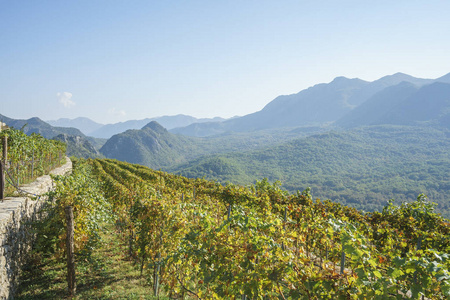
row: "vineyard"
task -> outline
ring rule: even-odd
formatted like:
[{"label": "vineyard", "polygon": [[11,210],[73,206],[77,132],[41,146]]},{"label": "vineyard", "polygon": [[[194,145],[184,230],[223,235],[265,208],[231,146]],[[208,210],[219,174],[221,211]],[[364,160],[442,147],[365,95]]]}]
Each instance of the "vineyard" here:
[{"label": "vineyard", "polygon": [[28,136],[21,131],[12,128],[0,132],[0,158],[2,162],[2,169],[4,172],[4,196],[12,196],[15,191],[18,191],[20,185],[28,183],[40,176],[47,174],[51,170],[65,163],[66,144],[58,141],[45,139],[41,135],[35,134]]},{"label": "vineyard", "polygon": [[[381,212],[366,213],[329,201],[313,200],[309,190],[290,194],[280,188],[280,182],[270,183],[265,179],[247,187],[230,184],[225,185],[202,179],[190,179],[141,166],[108,159],[74,160],[74,170],[70,176],[54,176],[56,187],[49,195],[48,218],[37,226],[45,238],[38,241],[36,248],[64,257],[66,235],[64,210],[69,206],[73,207],[75,229],[74,244],[77,257],[88,257],[101,243],[101,232],[107,224],[113,224],[114,231],[126,246],[126,256],[139,271],[140,277],[147,279],[147,293],[157,297],[163,296],[172,299],[445,299],[450,298],[450,222],[434,212],[435,204],[428,201],[425,195],[419,195],[415,202],[397,205],[391,199]],[[2,167],[6,172],[6,193],[12,194],[23,182],[29,181],[61,163],[65,148],[62,143],[45,139],[38,135],[27,136],[20,131],[12,129],[2,132]]]},{"label": "vineyard", "polygon": [[148,294],[175,299],[446,299],[450,296],[450,223],[434,212],[434,204],[421,194],[415,202],[396,205],[392,201],[380,212],[366,214],[330,201],[313,200],[308,190],[289,195],[278,184],[262,180],[251,186],[224,185],[201,179],[190,179],[119,161],[118,160],[76,160],[73,176],[56,178],[57,188],[53,195],[56,200],[53,228],[60,228],[59,241],[64,240],[64,206],[74,205],[75,231],[75,248],[78,253],[93,248],[91,240],[97,240],[102,220],[113,220],[122,240],[127,244],[127,255],[149,284]]}]

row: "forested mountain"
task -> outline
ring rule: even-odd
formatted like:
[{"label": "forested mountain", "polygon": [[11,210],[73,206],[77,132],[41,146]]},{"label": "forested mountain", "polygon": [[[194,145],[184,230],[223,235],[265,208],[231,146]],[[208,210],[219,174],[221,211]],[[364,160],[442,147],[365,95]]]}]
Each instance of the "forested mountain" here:
[{"label": "forested mountain", "polygon": [[302,190],[310,186],[314,196],[325,199],[330,199],[366,210],[380,209],[390,197],[400,201],[414,200],[419,193],[425,193],[434,201],[438,202],[440,211],[450,214],[450,204],[447,196],[450,191],[450,150],[450,131],[445,129],[440,130],[406,126],[372,126],[344,132],[330,132],[299,139],[261,150],[231,153],[204,157],[180,166],[172,168],[171,171],[190,177],[204,177],[222,182],[228,181],[241,184],[250,184],[267,177],[271,181],[280,180],[284,188],[290,191]]},{"label": "forested mountain", "polygon": [[249,133],[235,133],[229,135],[225,134],[209,138],[192,137],[174,134],[168,131],[154,120],[139,130],[129,130],[123,133],[115,135],[107,141],[100,151],[106,158],[112,158],[133,163],[137,163],[157,169],[161,168],[166,169],[176,164],[186,162],[204,155],[237,151],[243,151],[274,145],[294,138],[303,137],[315,133],[324,131],[324,129],[319,127],[313,127],[291,130],[268,130]]},{"label": "forested mountain", "polygon": [[23,128],[23,132],[29,135],[33,133],[37,133],[42,135],[44,137],[50,139],[60,134],[66,134],[76,136],[80,136],[84,137],[84,134],[79,130],[75,128],[57,127],[52,126],[49,124],[36,117],[31,118],[26,120],[12,119],[2,115],[0,115],[0,121],[4,122],[7,126],[19,129]]},{"label": "forested mountain", "polygon": [[175,116],[165,116],[152,118],[148,118],[141,120],[129,120],[129,121],[110,124],[105,125],[89,133],[91,136],[99,138],[109,138],[116,134],[124,132],[130,129],[140,129],[144,126],[152,121],[156,121],[164,127],[168,129],[179,127],[184,127],[189,125],[193,123],[212,122],[212,123],[226,120],[218,117],[210,119],[206,118],[204,119],[200,119],[190,116],[180,114]]},{"label": "forested mountain", "polygon": [[95,147],[91,144],[89,140],[84,137],[78,136],[73,136],[65,134],[61,134],[52,138],[55,140],[63,141],[67,146],[66,156],[73,156],[81,158],[101,158],[103,157]]},{"label": "forested mountain", "polygon": [[194,140],[190,137],[180,136],[169,133],[166,129],[156,122],[152,121],[139,130],[128,130],[123,133],[115,135],[107,141],[100,151],[105,157],[112,158],[133,163],[137,163],[155,168],[161,168],[176,163],[184,162],[191,158],[191,154],[197,152],[197,147]]},{"label": "forested mountain", "polygon": [[405,81],[420,86],[434,82],[433,80],[416,78],[402,73],[395,74],[383,77],[375,81],[371,82],[364,81],[356,78],[352,79],[342,77],[338,77],[328,84],[322,83],[301,91],[296,94],[284,96],[279,96],[269,103],[260,111],[241,117],[215,124],[208,123],[200,124],[193,124],[184,128],[175,128],[172,132],[188,135],[201,136],[206,136],[231,131],[235,132],[252,131],[271,128],[296,127],[310,125],[321,125],[333,122],[341,118],[382,90]]}]

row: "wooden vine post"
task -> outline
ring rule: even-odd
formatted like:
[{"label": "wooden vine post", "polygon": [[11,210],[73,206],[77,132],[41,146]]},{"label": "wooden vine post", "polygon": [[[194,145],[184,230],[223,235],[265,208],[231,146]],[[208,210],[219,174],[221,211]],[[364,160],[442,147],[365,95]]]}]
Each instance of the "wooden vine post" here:
[{"label": "wooden vine post", "polygon": [[75,296],[76,289],[75,272],[74,246],[74,229],[73,214],[73,210],[72,206],[65,206],[65,212],[67,224],[67,238],[66,242],[67,254],[67,267],[68,273],[67,277],[68,285],[68,292],[71,297]]},{"label": "wooden vine post", "polygon": [[[157,264],[155,267],[154,272],[154,296],[159,298],[160,281],[161,265],[161,254],[159,251],[156,256]],[[161,245],[162,245],[162,241],[163,231],[161,228],[160,236],[159,237]]]},{"label": "wooden vine post", "polygon": [[5,173],[3,169],[3,162],[0,162],[0,200],[2,200],[6,197],[4,197],[5,183]]},{"label": "wooden vine post", "polygon": [[345,262],[346,256],[345,258],[345,253],[343,250],[341,253],[341,261],[340,274],[343,274],[345,269]]},{"label": "wooden vine post", "polygon": [[[229,204],[227,212],[227,218],[228,222],[230,220],[232,207],[231,204]],[[231,228],[231,224],[230,223],[228,228],[230,229]]]},{"label": "wooden vine post", "polygon": [[4,136],[3,143],[3,149],[2,162],[0,162],[0,199],[3,200],[5,195],[4,196],[6,178],[5,175],[7,163],[7,136]]},{"label": "wooden vine post", "polygon": [[31,171],[31,177],[33,180],[34,176],[34,171],[35,155],[35,150],[33,150],[32,158]]},{"label": "wooden vine post", "polygon": [[[283,230],[286,230],[287,214],[287,207],[285,207],[284,211],[284,215]],[[285,251],[286,249],[286,248],[283,241],[282,244],[282,250]]]}]

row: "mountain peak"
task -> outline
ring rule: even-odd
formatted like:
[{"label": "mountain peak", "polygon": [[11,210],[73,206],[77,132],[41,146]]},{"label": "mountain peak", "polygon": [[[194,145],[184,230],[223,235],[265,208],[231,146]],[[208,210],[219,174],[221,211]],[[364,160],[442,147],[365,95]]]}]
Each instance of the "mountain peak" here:
[{"label": "mountain peak", "polygon": [[26,119],[27,124],[34,124],[32,125],[41,124],[47,124],[39,118],[37,117],[33,117],[31,118],[27,120]]},{"label": "mountain peak", "polygon": [[142,128],[143,129],[149,128],[150,129],[154,131],[159,133],[163,133],[167,132],[166,128],[165,128],[159,124],[159,123],[155,121],[151,121]]},{"label": "mountain peak", "polygon": [[379,79],[372,82],[372,84],[384,86],[383,87],[393,86],[398,84],[404,81],[409,82],[415,85],[422,86],[426,84],[428,84],[432,82],[432,80],[430,79],[417,78],[407,74],[399,72],[396,73],[391,75],[384,76]]},{"label": "mountain peak", "polygon": [[363,84],[367,84],[367,82],[358,78],[348,78],[343,76],[339,76],[329,83],[329,86],[334,87],[339,87],[346,88],[349,86],[351,86]]},{"label": "mountain peak", "polygon": [[406,76],[410,77],[410,75],[400,72],[398,72],[390,76],[398,77],[402,76]]},{"label": "mountain peak", "polygon": [[352,80],[344,76],[337,76],[339,77],[334,78],[332,82],[330,83],[340,83],[345,81]]},{"label": "mountain peak", "polygon": [[413,78],[413,77],[407,74],[399,72],[396,73],[391,75],[387,75],[382,77],[375,81],[380,82],[398,82],[405,81],[405,79],[408,79]]}]

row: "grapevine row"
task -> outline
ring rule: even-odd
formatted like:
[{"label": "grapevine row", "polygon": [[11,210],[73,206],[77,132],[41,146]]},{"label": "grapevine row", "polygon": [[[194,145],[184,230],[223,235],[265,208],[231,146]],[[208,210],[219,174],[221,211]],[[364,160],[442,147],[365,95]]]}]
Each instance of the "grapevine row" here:
[{"label": "grapevine row", "polygon": [[[47,174],[49,171],[65,162],[66,145],[59,141],[45,139],[41,135],[35,134],[28,136],[20,130],[11,128],[0,132],[0,153],[6,175],[6,179],[5,190],[7,195],[11,195],[20,184],[27,183],[44,174]],[[7,157],[2,157],[6,151]],[[6,139],[6,149],[3,149],[5,144]]]},{"label": "grapevine row", "polygon": [[[130,254],[140,261],[141,272],[154,280],[154,290],[157,294],[161,284],[172,297],[188,294],[195,297],[224,299],[241,295],[253,299],[303,298],[307,299],[362,296],[367,298],[396,299],[409,292],[434,298],[438,295],[447,296],[450,291],[448,272],[448,223],[433,212],[428,203],[421,196],[415,204],[402,206],[396,211],[391,204],[383,213],[365,214],[329,202],[313,201],[308,192],[287,195],[276,183],[272,185],[264,180],[249,188],[231,185],[224,186],[201,179],[192,180],[139,166],[110,160],[94,161],[100,179],[105,181],[113,203],[125,209],[117,209],[130,230]],[[339,272],[340,261],[345,261],[342,267]],[[409,223],[400,223],[407,219]]]}]

